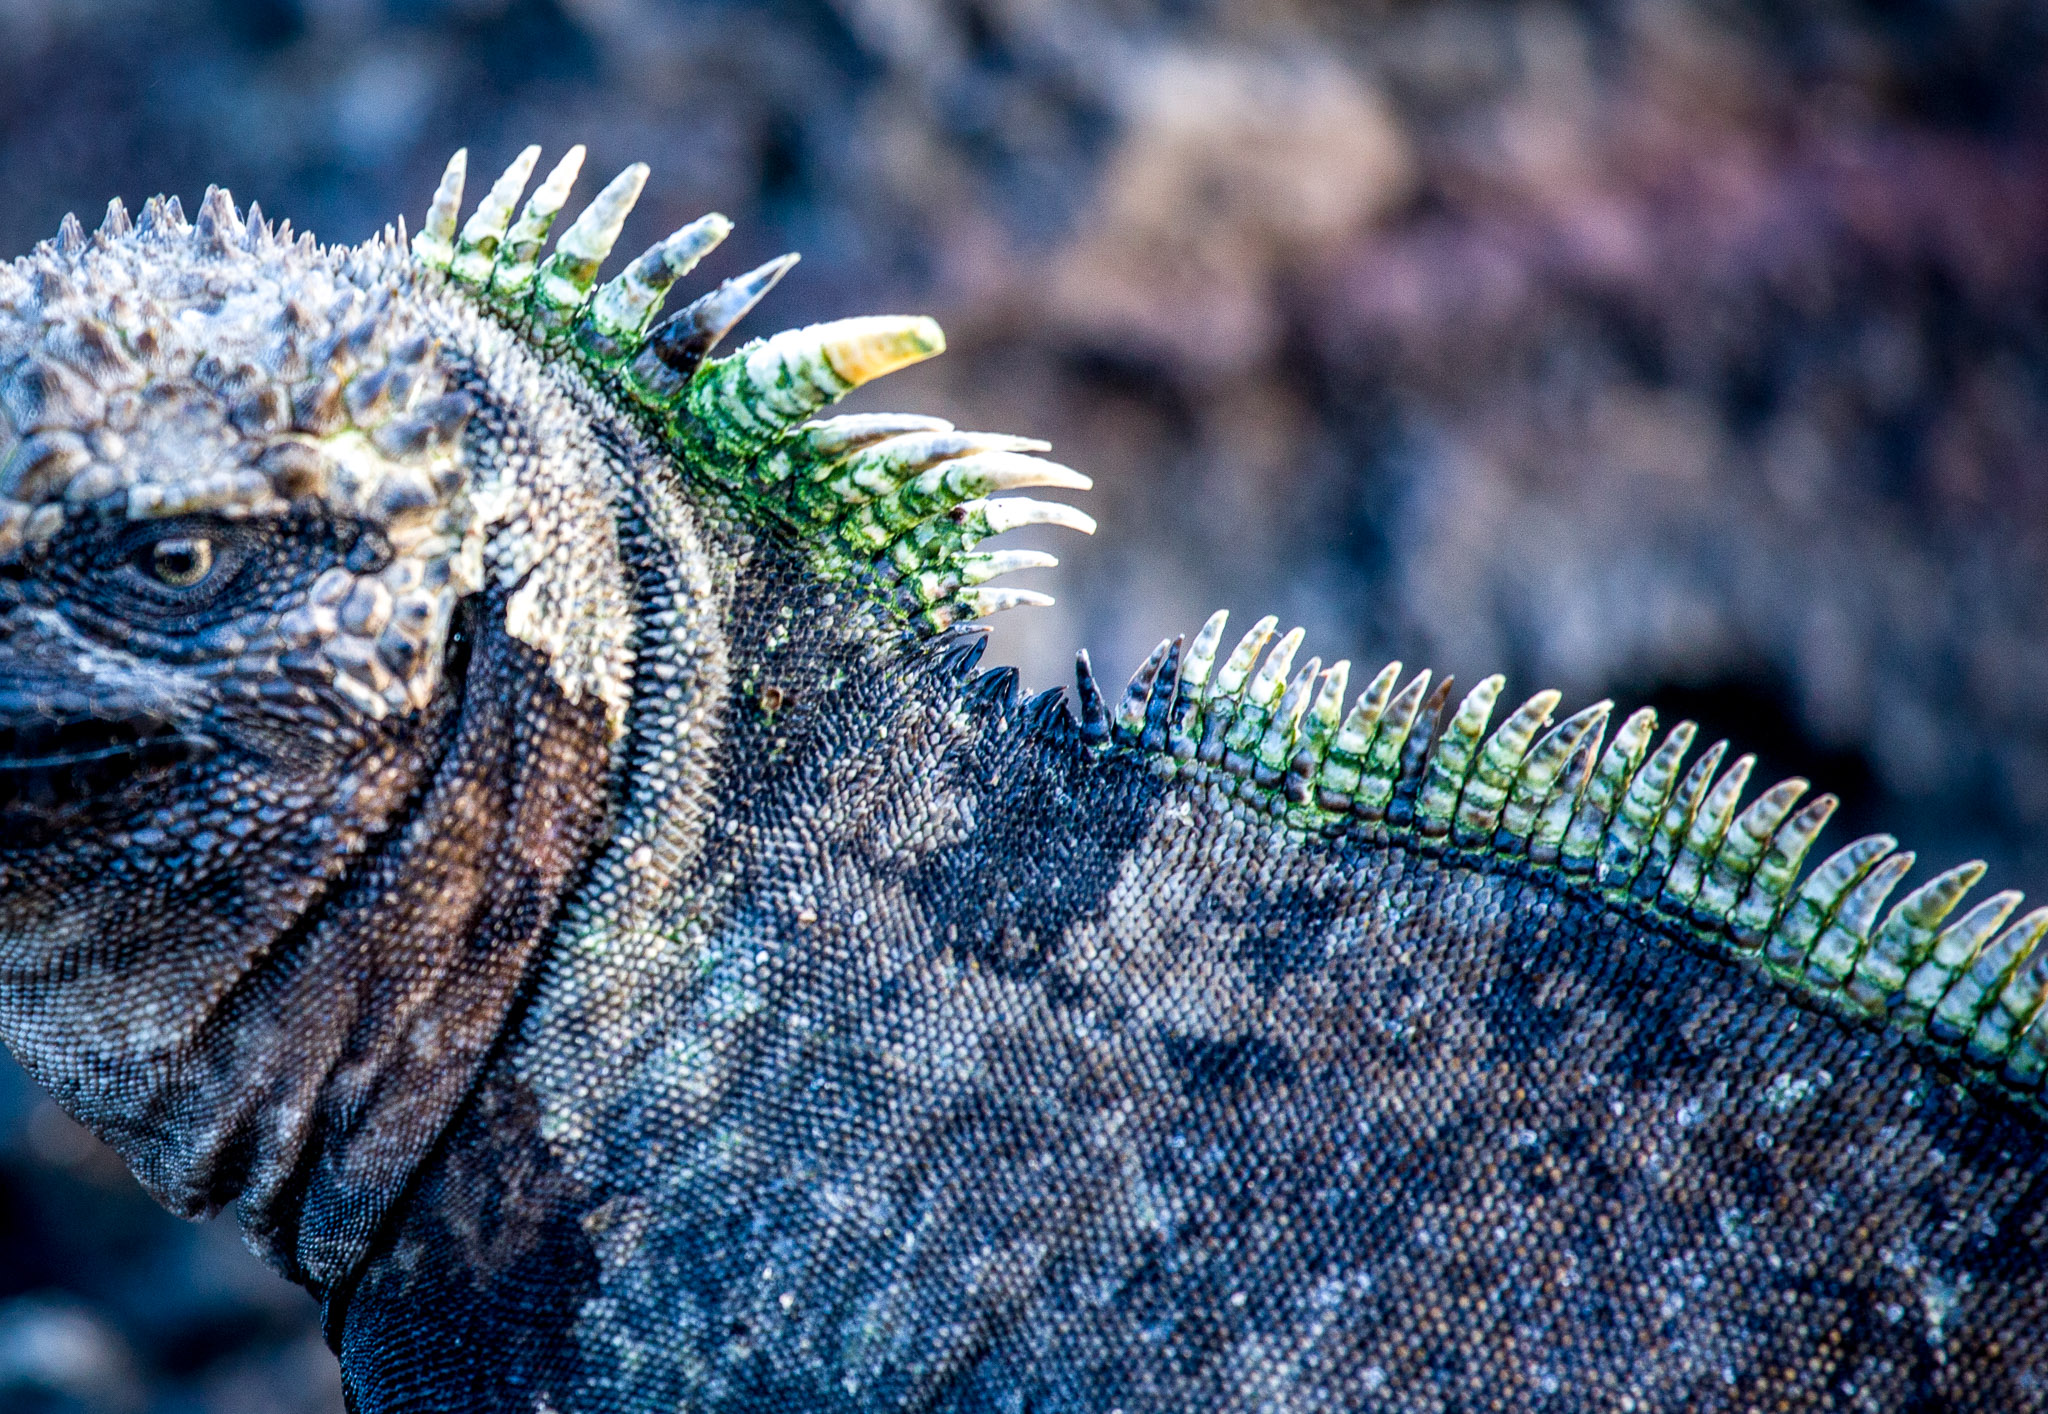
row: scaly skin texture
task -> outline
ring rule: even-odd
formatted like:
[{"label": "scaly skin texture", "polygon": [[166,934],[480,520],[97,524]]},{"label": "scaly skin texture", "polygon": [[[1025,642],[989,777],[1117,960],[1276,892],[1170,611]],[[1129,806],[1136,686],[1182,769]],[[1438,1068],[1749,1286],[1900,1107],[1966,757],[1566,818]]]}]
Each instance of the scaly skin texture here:
[{"label": "scaly skin texture", "polygon": [[1557,696],[1539,693],[1488,735],[1499,679],[1463,696],[1391,666],[1360,693],[1263,623],[1227,652],[1220,621],[1154,655],[1113,709],[1083,666],[1077,722],[1058,693],[1021,702],[1007,669],[976,674],[979,614],[1030,600],[982,583],[1035,560],[971,550],[1005,525],[1086,518],[991,491],[1087,484],[1022,442],[905,418],[807,419],[844,391],[939,344],[926,320],[847,321],[708,356],[788,263],[729,282],[657,327],[661,295],[724,231],[707,217],[595,287],[642,170],[616,180],[543,257],[574,154],[513,221],[532,153],[462,222],[459,158],[418,235],[323,251],[209,196],[195,223],[161,202],[88,238],[74,223],[0,280],[0,1030],[21,1060],[179,1212],[235,1205],[257,1250],[321,1297],[356,1410],[650,1411],[2048,1408],[2048,1148],[2041,1131],[2048,913],[1960,903],[1979,870],[1951,870],[1883,910],[1912,858],[1863,840],[1799,875],[1829,805],[1780,787],[1743,806],[1748,767],[1637,714],[1608,733],[1605,703],[1550,726]]}]

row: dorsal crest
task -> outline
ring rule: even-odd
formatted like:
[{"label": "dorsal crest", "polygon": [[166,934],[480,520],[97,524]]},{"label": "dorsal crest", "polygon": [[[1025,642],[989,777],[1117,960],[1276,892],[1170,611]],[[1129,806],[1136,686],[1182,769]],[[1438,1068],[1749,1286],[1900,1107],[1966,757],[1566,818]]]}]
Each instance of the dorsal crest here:
[{"label": "dorsal crest", "polygon": [[410,248],[414,261],[445,276],[543,350],[572,353],[655,428],[683,467],[799,532],[821,574],[870,584],[880,604],[923,633],[1003,609],[1052,602],[1036,591],[988,586],[996,576],[1057,563],[1040,552],[975,553],[978,541],[1022,526],[1045,523],[1092,534],[1094,521],[1069,505],[998,494],[1028,488],[1088,489],[1088,477],[1037,456],[1047,445],[1030,439],[959,431],[938,419],[889,415],[819,416],[853,389],[944,350],[937,322],[922,316],[866,316],[787,330],[715,358],[718,345],[798,261],[792,253],[727,280],[663,319],[670,290],[728,235],[732,223],[715,212],[677,229],[601,284],[598,276],[647,180],[647,167],[635,163],[602,189],[543,257],[542,250],[581,169],[585,150],[572,147],[513,217],[542,152],[536,145],[519,154],[463,222],[467,152],[452,157]]},{"label": "dorsal crest", "polygon": [[1656,711],[1638,708],[1609,732],[1613,703],[1601,700],[1552,725],[1561,694],[1537,692],[1488,733],[1505,681],[1490,675],[1453,704],[1453,681],[1388,663],[1345,709],[1350,663],[1295,662],[1304,633],[1261,618],[1224,654],[1225,613],[1214,614],[1191,642],[1161,641],[1112,707],[1083,654],[1078,666],[1080,721],[1067,729],[1098,753],[1139,753],[1155,774],[1183,779],[1232,811],[1310,836],[1355,833],[1431,855],[1474,858],[1562,886],[1755,971],[1760,980],[1853,1023],[1884,1023],[1950,1059],[1970,1082],[2048,1112],[2048,907],[2018,914],[2021,895],[2001,891],[1952,919],[1987,868],[1968,862],[1926,879],[1885,910],[1916,859],[1888,834],[1859,837],[1804,868],[1838,800],[1793,777],[1741,804],[1756,758],[1745,754],[1723,769],[1729,743],[1719,741],[1688,761],[1698,728],[1683,720],[1658,739]]}]

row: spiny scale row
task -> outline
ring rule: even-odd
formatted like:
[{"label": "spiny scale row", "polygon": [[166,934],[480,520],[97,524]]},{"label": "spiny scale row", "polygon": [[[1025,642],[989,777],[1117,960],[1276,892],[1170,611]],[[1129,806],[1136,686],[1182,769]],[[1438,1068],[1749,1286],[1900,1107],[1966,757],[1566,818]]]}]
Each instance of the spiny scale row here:
[{"label": "spiny scale row", "polygon": [[131,236],[141,239],[193,239],[204,249],[217,255],[244,252],[257,255],[293,247],[309,253],[318,248],[311,233],[294,235],[289,219],[272,226],[254,201],[248,206],[246,216],[238,213],[226,188],[209,185],[194,220],[187,220],[179,197],[157,195],[146,200],[135,218],[118,197],[110,200],[98,229],[89,237],[75,214],[67,213],[48,249],[70,260],[94,245],[103,248]]},{"label": "spiny scale row", "polygon": [[512,214],[541,154],[537,146],[522,151],[457,231],[468,163],[466,149],[451,158],[411,249],[416,261],[445,273],[540,344],[568,341],[619,378],[639,403],[673,420],[683,441],[745,451],[714,466],[730,480],[741,477],[744,463],[854,387],[943,350],[943,335],[929,318],[864,317],[788,331],[707,365],[708,354],[796,261],[787,255],[725,283],[664,321],[655,322],[670,289],[730,233],[729,220],[713,212],[683,227],[632,261],[621,274],[599,286],[596,273],[610,254],[649,174],[643,163],[625,169],[578,215],[544,259],[540,254],[580,172],[585,149],[572,148],[526,202],[515,222]]},{"label": "spiny scale row", "polygon": [[1095,522],[1068,505],[996,493],[1033,488],[1088,489],[1091,480],[1068,468],[1031,455],[1046,444],[1022,438],[957,430],[943,420],[905,415],[846,415],[807,424],[776,450],[771,473],[783,479],[785,513],[813,536],[819,568],[829,575],[859,574],[883,590],[895,611],[926,632],[1009,608],[1052,603],[1050,597],[1034,591],[988,586],[988,581],[1014,571],[1054,566],[1054,557],[1034,551],[973,552],[980,540],[1028,525],[1052,525],[1092,535]]},{"label": "spiny scale row", "polygon": [[2003,891],[1949,921],[1985,870],[1975,861],[1930,879],[1882,911],[1915,859],[1887,835],[1854,840],[1801,877],[1801,864],[1838,802],[1826,794],[1803,804],[1807,781],[1783,780],[1739,809],[1755,758],[1745,754],[1724,770],[1725,741],[1688,760],[1697,726],[1684,721],[1656,740],[1656,713],[1646,707],[1624,718],[1602,750],[1613,704],[1603,700],[1552,725],[1559,693],[1538,692],[1487,734],[1505,679],[1489,676],[1451,708],[1452,683],[1421,671],[1402,685],[1400,662],[1389,663],[1344,711],[1349,663],[1294,665],[1303,630],[1275,638],[1276,620],[1261,619],[1218,664],[1227,615],[1216,613],[1188,647],[1181,638],[1163,642],[1137,671],[1113,711],[1096,685],[1084,653],[1078,666],[1084,741],[1150,752],[1164,769],[1210,782],[1303,828],[1329,830],[1355,823],[1507,856],[1588,878],[1600,892],[1705,930],[1794,989],[1854,1014],[1889,1020],[2024,1093],[2040,1092],[2048,1066],[2048,907],[2011,921],[2022,895]]},{"label": "spiny scale row", "polygon": [[925,631],[1012,607],[1052,602],[1034,591],[985,587],[998,575],[1057,563],[1039,552],[970,553],[981,539],[1027,524],[1051,524],[1093,533],[1093,520],[1068,506],[995,494],[1028,487],[1088,488],[1086,476],[1032,456],[1044,443],[957,430],[937,419],[872,415],[809,420],[858,385],[943,350],[943,336],[931,319],[884,316],[843,320],[780,333],[714,361],[711,351],[797,261],[789,254],[729,281],[657,324],[666,295],[731,229],[723,215],[706,215],[662,240],[603,286],[595,280],[648,176],[644,164],[628,168],[597,196],[543,260],[541,250],[581,167],[583,148],[572,148],[527,202],[515,223],[512,214],[541,154],[530,146],[514,161],[457,231],[468,157],[459,151],[449,164],[412,251],[423,264],[442,270],[538,343],[568,340],[663,424],[679,456],[713,481],[752,494],[809,535],[825,573],[867,575],[888,590],[891,606]]}]

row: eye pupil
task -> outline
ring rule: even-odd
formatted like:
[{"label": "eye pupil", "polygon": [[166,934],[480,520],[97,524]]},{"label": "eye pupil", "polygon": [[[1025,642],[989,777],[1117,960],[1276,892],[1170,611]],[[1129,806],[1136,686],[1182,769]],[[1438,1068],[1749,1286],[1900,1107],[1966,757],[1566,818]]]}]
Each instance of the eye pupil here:
[{"label": "eye pupil", "polygon": [[190,587],[206,577],[213,565],[213,552],[210,540],[194,537],[176,537],[158,541],[150,549],[149,570],[160,582],[173,587]]}]

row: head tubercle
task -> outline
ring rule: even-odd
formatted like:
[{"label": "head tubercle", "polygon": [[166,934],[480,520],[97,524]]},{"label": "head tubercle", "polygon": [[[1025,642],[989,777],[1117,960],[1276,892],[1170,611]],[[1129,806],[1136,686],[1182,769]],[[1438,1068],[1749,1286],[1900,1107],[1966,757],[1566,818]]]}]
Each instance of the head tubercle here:
[{"label": "head tubercle", "polygon": [[481,584],[488,517],[469,487],[461,446],[473,399],[452,385],[437,342],[406,292],[416,279],[393,234],[353,247],[324,248],[212,188],[189,220],[176,198],[152,198],[134,219],[117,199],[90,236],[73,216],[28,256],[0,266],[0,565],[35,560],[67,532],[195,517],[251,523],[321,512],[359,527],[375,546],[375,564],[352,577],[337,568],[320,593],[337,604],[352,592],[371,607],[334,670],[336,688],[372,719],[417,711],[432,694],[452,604]]},{"label": "head tubercle", "polygon": [[374,527],[403,549],[444,560],[458,583],[475,581],[477,529],[463,495],[459,447],[473,401],[449,385],[435,340],[402,296],[410,276],[392,241],[381,237],[354,248],[326,248],[267,222],[254,206],[243,216],[223,189],[212,188],[191,220],[175,198],[151,198],[136,221],[116,199],[93,235],[68,216],[56,237],[0,273],[0,563],[48,542],[70,519],[110,516],[136,521],[203,513],[234,519],[279,515],[307,497]]}]

